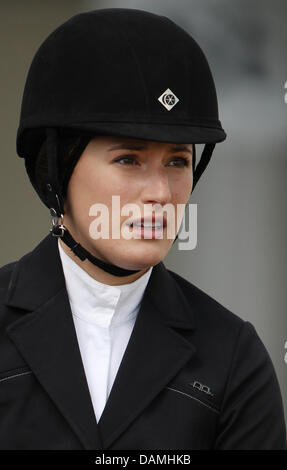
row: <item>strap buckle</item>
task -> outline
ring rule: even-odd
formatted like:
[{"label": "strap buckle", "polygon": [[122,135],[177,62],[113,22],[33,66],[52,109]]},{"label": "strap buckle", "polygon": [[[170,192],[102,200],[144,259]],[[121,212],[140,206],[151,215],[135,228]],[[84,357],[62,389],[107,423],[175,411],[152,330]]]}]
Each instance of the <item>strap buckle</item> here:
[{"label": "strap buckle", "polygon": [[[63,214],[60,215],[60,217],[57,215],[57,213],[55,209],[54,208],[50,208],[50,212],[52,225],[50,229],[50,231],[52,234],[52,236],[61,237],[65,236],[64,235],[64,231],[66,230],[66,228],[63,224]],[[58,221],[59,217],[61,220],[60,224]]]}]

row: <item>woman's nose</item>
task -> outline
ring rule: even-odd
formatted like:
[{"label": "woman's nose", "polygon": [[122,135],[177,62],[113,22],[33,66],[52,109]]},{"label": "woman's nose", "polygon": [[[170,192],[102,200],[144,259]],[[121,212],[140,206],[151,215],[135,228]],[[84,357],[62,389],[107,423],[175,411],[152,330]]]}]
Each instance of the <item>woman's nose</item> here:
[{"label": "woman's nose", "polygon": [[164,205],[171,201],[171,195],[170,184],[168,176],[162,169],[158,171],[153,171],[153,175],[149,175],[149,177],[145,183],[145,186],[142,193],[142,199],[144,203],[158,203]]}]

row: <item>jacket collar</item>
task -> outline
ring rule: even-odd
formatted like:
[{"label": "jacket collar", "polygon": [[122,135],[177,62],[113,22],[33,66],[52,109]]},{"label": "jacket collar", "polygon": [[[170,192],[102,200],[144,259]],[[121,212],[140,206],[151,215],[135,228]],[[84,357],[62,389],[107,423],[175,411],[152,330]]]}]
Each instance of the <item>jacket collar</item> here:
[{"label": "jacket collar", "polygon": [[65,252],[59,242],[58,244],[59,252],[61,259],[66,283],[66,287],[73,313],[78,317],[91,324],[97,325],[108,328],[125,323],[135,318],[139,309],[141,301],[152,271],[152,267],[149,268],[147,272],[131,283],[113,286],[105,284],[94,279]]},{"label": "jacket collar", "polygon": [[154,398],[192,357],[196,349],[192,342],[181,335],[178,329],[191,330],[195,328],[194,314],[176,281],[161,262],[153,268],[130,339],[104,410],[98,424],[94,413],[79,349],[56,238],[49,234],[39,244],[35,249],[24,256],[15,264],[7,291],[5,305],[23,310],[23,315],[7,327],[7,333],[43,387],[77,435],[85,449],[108,449]]}]

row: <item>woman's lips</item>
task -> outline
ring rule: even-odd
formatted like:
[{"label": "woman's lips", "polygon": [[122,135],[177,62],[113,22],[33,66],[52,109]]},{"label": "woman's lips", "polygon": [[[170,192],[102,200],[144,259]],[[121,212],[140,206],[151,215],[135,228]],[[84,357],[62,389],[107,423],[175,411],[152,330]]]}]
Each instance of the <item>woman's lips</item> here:
[{"label": "woman's lips", "polygon": [[157,216],[153,215],[155,216],[144,217],[140,219],[136,219],[131,222],[125,223],[129,226],[129,231],[134,233],[137,237],[135,238],[146,238],[148,239],[163,238],[163,233],[166,227],[166,218]]},{"label": "woman's lips", "polygon": [[147,229],[155,228],[153,229],[165,228],[167,224],[166,219],[165,217],[153,216],[149,216],[151,217],[145,217],[140,219],[136,219],[131,222],[127,224],[135,228],[142,227],[143,227]]},{"label": "woman's lips", "polygon": [[140,235],[140,238],[146,238],[150,239],[155,238],[162,238],[163,233],[165,229],[162,225],[158,228],[154,227],[148,227],[134,226],[133,224],[129,226],[129,231],[132,232],[137,235]]}]

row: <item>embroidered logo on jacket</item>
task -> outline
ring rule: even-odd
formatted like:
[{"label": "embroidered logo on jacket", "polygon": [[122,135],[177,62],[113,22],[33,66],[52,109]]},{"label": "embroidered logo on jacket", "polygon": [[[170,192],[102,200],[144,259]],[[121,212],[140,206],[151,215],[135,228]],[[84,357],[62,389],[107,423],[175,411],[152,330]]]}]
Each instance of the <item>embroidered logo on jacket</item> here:
[{"label": "embroidered logo on jacket", "polygon": [[213,395],[210,390],[210,387],[207,386],[202,384],[198,381],[194,381],[193,383],[190,383],[190,385],[202,392],[203,392],[211,396],[213,396]]}]

